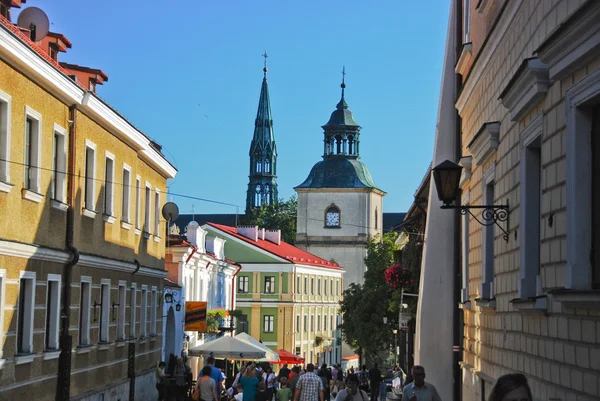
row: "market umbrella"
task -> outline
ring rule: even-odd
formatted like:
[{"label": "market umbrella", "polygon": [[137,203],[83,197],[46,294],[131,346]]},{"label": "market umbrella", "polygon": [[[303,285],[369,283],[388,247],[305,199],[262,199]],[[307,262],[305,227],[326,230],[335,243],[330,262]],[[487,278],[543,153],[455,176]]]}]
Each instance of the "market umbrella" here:
[{"label": "market umbrella", "polygon": [[279,356],[279,361],[273,363],[279,364],[283,364],[286,363],[291,364],[295,364],[304,363],[305,359],[300,357],[296,355],[295,355],[288,351],[283,349],[281,349],[276,351]]},{"label": "market umbrella", "polygon": [[264,350],[250,343],[234,337],[228,336],[224,336],[216,340],[211,341],[196,347],[188,349],[188,356],[195,356],[211,357],[223,359],[252,360],[264,358],[266,354]]},{"label": "market umbrella", "polygon": [[265,357],[257,361],[262,362],[272,362],[277,363],[280,359],[280,358],[276,351],[271,349],[253,337],[244,332],[242,332],[235,336],[235,338],[245,341],[265,351]]}]

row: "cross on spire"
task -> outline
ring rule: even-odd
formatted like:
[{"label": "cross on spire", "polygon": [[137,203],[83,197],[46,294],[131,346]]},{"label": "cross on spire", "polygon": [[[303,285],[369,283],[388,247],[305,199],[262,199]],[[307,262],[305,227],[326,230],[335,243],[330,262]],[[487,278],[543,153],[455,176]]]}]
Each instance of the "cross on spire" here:
[{"label": "cross on spire", "polygon": [[345,74],[346,76],[345,70],[345,66],[343,66],[342,75],[342,82],[341,86],[342,90],[342,100],[344,97],[344,90],[346,86],[345,83]]},{"label": "cross on spire", "polygon": [[267,58],[269,57],[266,50],[265,50],[263,54],[262,53],[262,57],[264,57],[264,66],[263,71],[266,77],[267,69]]}]

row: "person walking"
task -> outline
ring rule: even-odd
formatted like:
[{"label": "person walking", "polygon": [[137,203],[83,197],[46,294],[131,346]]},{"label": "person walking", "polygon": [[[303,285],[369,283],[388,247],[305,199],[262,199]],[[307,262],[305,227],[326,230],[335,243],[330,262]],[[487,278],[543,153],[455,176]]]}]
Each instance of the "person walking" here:
[{"label": "person walking", "polygon": [[262,376],[263,381],[266,385],[267,398],[268,400],[272,400],[275,390],[276,375],[273,372],[271,366],[267,366],[269,367],[266,367]]},{"label": "person walking", "polygon": [[359,388],[367,393],[369,392],[369,372],[367,369],[367,365],[362,365],[362,370],[357,373],[359,381]]},{"label": "person walking", "polygon": [[201,376],[199,380],[197,380],[196,387],[197,391],[199,391],[199,399],[202,401],[219,401],[217,394],[216,387],[217,386],[215,380],[211,376],[212,371],[211,366],[208,365],[203,368],[201,372]]},{"label": "person walking", "polygon": [[354,374],[348,374],[346,381],[346,387],[339,391],[335,401],[369,401],[368,394],[363,390],[359,388],[359,379],[358,375]]},{"label": "person walking", "polygon": [[284,377],[287,379],[290,379],[290,375],[291,371],[288,367],[288,366],[287,362],[285,365],[284,363],[278,374],[278,378],[279,380]]},{"label": "person walking", "polygon": [[294,401],[324,401],[324,389],[322,380],[314,373],[315,366],[310,362],[306,367],[306,373],[300,376],[296,385]]},{"label": "person walking", "polygon": [[239,379],[243,389],[243,401],[255,401],[256,394],[258,389],[259,379],[256,375],[256,369],[255,365],[251,364],[246,369],[243,376]]},{"label": "person walking", "polygon": [[381,377],[381,373],[378,368],[378,364],[376,362],[370,370],[369,369],[369,374],[371,394],[371,401],[378,401],[380,390]]},{"label": "person walking", "polygon": [[402,401],[442,401],[434,385],[424,381],[426,376],[424,367],[419,365],[414,365],[412,368],[412,372],[413,382],[404,387],[403,392]]},{"label": "person walking", "polygon": [[507,401],[514,400],[533,401],[531,390],[528,384],[526,376],[520,373],[513,373],[504,375],[497,379],[496,383],[489,397],[489,401]]}]

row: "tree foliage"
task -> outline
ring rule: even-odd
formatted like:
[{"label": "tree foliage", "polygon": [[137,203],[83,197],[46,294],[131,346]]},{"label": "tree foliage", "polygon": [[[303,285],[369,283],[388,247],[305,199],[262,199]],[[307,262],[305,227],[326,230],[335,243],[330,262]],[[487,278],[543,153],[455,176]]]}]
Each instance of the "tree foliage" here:
[{"label": "tree foliage", "polygon": [[280,229],[282,233],[282,240],[291,244],[295,244],[296,234],[297,200],[293,195],[289,200],[285,201],[281,199],[277,202],[273,204],[266,204],[256,207],[250,209],[242,220],[242,224],[247,225],[256,225],[261,228],[272,229]]},{"label": "tree foliage", "polygon": [[391,304],[390,299],[393,291],[385,280],[384,272],[394,261],[395,251],[399,248],[395,243],[397,233],[386,233],[382,236],[378,235],[371,239],[367,246],[367,256],[364,261],[367,269],[364,275],[364,281],[362,285],[352,283],[343,294],[343,299],[340,303],[342,313],[344,317],[341,327],[344,341],[352,347],[356,352],[360,352],[369,359],[376,359],[379,352],[389,344],[391,329],[383,325],[383,316],[391,316]]}]

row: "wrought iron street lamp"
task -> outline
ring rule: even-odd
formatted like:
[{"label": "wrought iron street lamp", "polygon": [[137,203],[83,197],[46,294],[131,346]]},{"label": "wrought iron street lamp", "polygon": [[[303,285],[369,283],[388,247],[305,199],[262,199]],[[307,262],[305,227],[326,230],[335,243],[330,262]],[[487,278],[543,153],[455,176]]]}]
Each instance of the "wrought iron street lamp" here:
[{"label": "wrought iron street lamp", "polygon": [[[508,202],[504,205],[482,205],[456,206],[454,203],[460,192],[459,186],[462,169],[459,165],[448,160],[446,160],[432,169],[434,180],[440,201],[442,201],[441,209],[459,209],[462,215],[469,213],[480,225],[487,226],[495,225],[502,230],[504,240],[508,242],[508,231],[498,222],[505,222],[508,229],[508,223],[509,209]],[[481,215],[479,218],[470,210],[481,209]]]}]

